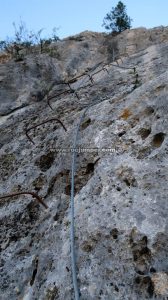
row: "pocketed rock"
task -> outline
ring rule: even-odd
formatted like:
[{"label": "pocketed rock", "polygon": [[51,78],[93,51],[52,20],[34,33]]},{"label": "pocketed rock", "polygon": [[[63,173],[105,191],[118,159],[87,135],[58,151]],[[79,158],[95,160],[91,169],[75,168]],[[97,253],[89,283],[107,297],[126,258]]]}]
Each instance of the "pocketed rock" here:
[{"label": "pocketed rock", "polygon": [[[82,300],[133,300],[144,300],[154,298],[164,300],[168,295],[168,258],[168,211],[167,206],[168,184],[168,139],[167,135],[168,121],[168,26],[150,29],[140,28],[125,31],[120,34],[114,35],[87,31],[45,46],[41,54],[37,45],[30,53],[22,53],[22,60],[16,61],[11,57],[0,57],[0,79],[1,83],[0,104],[0,196],[16,192],[26,191],[37,193],[50,208],[45,210],[30,194],[0,199],[1,249],[1,260],[0,295],[3,300],[37,300],[74,299],[72,281],[70,247],[70,212],[71,170],[74,138],[81,114],[90,103],[95,104],[88,109],[82,121],[77,147],[75,182],[75,243],[78,283]],[[26,137],[26,129],[36,126],[28,132],[31,140]],[[55,120],[60,119],[67,131]]]}]

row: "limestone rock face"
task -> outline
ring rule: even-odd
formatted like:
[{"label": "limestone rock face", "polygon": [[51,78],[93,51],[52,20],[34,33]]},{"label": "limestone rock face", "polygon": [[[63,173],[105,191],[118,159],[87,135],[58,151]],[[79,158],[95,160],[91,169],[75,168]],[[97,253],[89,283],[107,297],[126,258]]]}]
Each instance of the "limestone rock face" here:
[{"label": "limestone rock face", "polygon": [[[73,143],[76,130],[81,115],[87,105],[95,103],[87,111],[80,127],[80,133],[78,141],[75,181],[75,240],[78,281],[82,300],[100,299],[105,300],[115,300],[126,299],[141,300],[153,298],[164,299],[168,298],[168,260],[167,256],[168,246],[168,211],[167,207],[168,183],[168,63],[168,27],[159,27],[149,30],[142,28],[128,30],[116,36],[103,33],[85,32],[50,45],[43,49],[43,53],[28,53],[19,61],[10,60],[0,64],[0,195],[28,191],[37,193],[50,208],[46,209],[29,195],[23,195],[0,199],[1,245],[1,299],[24,300],[74,299],[71,270],[70,249],[70,185]],[[56,119],[62,122],[63,126]]]}]

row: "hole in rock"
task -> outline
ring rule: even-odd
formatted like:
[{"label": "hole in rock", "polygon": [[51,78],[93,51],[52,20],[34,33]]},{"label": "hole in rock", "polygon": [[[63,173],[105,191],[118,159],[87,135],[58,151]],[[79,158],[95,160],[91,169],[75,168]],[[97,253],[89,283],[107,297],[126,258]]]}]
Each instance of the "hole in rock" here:
[{"label": "hole in rock", "polygon": [[87,167],[86,168],[86,174],[89,174],[94,172],[94,163],[88,163]]},{"label": "hole in rock", "polygon": [[146,108],[145,111],[146,114],[149,115],[154,113],[154,108],[150,106]]},{"label": "hole in rock", "polygon": [[36,160],[35,165],[39,166],[39,168],[42,169],[40,170],[44,172],[48,170],[52,165],[55,159],[54,152],[48,152],[47,154],[43,155],[38,159]]},{"label": "hole in rock", "polygon": [[38,264],[38,258],[36,258],[35,265],[35,267],[33,271],[32,277],[30,281],[30,282],[31,287],[34,283],[37,272]]},{"label": "hole in rock", "polygon": [[162,144],[163,143],[165,134],[161,132],[159,133],[158,133],[155,135],[154,135],[152,143],[154,147],[160,147]]},{"label": "hole in rock", "polygon": [[142,128],[139,130],[139,134],[140,134],[142,139],[146,139],[150,134],[151,132],[151,128],[147,129],[148,128]]},{"label": "hole in rock", "polygon": [[121,191],[122,189],[119,187],[116,188],[117,191]]},{"label": "hole in rock", "polygon": [[112,239],[117,239],[118,237],[118,230],[119,229],[115,228],[111,230],[110,233],[110,235],[114,238]]},{"label": "hole in rock", "polygon": [[155,273],[156,271],[157,270],[153,267],[151,267],[150,270],[151,273]]},{"label": "hole in rock", "polygon": [[81,129],[83,129],[83,130],[87,128],[90,124],[91,123],[91,119],[89,117],[88,119],[84,121],[81,125]]},{"label": "hole in rock", "polygon": [[122,137],[125,133],[126,135],[126,131],[122,131],[124,132],[121,132],[117,135],[120,137]]}]

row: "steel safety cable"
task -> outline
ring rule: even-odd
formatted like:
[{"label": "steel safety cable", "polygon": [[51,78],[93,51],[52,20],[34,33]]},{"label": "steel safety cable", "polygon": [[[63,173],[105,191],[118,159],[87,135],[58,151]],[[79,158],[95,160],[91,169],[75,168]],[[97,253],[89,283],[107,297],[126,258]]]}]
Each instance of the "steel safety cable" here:
[{"label": "steel safety cable", "polygon": [[[74,185],[75,169],[76,157],[76,153],[75,151],[78,139],[79,129],[80,129],[80,125],[84,117],[86,110],[87,112],[88,106],[84,111],[77,126],[76,132],[74,140],[73,147],[72,152],[73,150],[72,157],[71,176],[71,188],[70,207],[71,220],[70,233],[70,239],[71,255],[71,259],[72,277],[73,285],[75,297],[75,300],[79,300],[79,291],[77,279],[76,261],[75,248],[75,235],[74,216]],[[86,79],[88,80],[87,76],[86,78],[84,78],[79,86],[75,91],[76,93],[80,87],[85,81]],[[74,93],[73,98],[74,100],[75,94],[75,93]]]},{"label": "steel safety cable", "polygon": [[[80,126],[87,110],[91,107],[90,106],[97,104],[98,103],[93,103],[95,104],[88,104],[80,118],[79,122],[76,129],[76,132],[73,145],[72,161],[71,172],[71,187],[70,206],[71,221],[70,232],[70,237],[71,257],[71,263],[72,273],[73,285],[75,296],[75,300],[79,300],[79,289],[77,279],[76,261],[75,246],[75,235],[74,216],[74,181],[76,165],[76,154],[77,152],[75,151],[77,144],[79,133]],[[87,75],[86,78],[83,79],[81,83],[75,91],[77,94],[78,88],[79,90],[81,86],[87,79],[88,81]],[[90,70],[90,72],[96,69],[100,64],[101,63],[99,63]],[[74,93],[73,98],[74,100],[75,94],[75,93]]]},{"label": "steel safety cable", "polygon": [[[74,150],[76,150],[79,134],[80,126],[87,111],[90,107],[97,104],[97,102],[95,103],[88,104],[81,116],[78,124],[76,129],[76,133],[74,138],[73,149],[72,157],[71,174],[71,187],[70,206],[71,221],[70,232],[70,238],[71,256],[71,260],[72,276],[74,292],[75,296],[75,300],[79,300],[79,293],[80,295],[77,279],[76,259],[75,248],[75,235],[74,216],[74,192],[75,180],[76,162],[76,158],[77,152]],[[88,78],[84,78],[81,83],[75,91],[76,93],[78,90],[85,81]],[[91,71],[90,69],[90,72],[96,69],[95,68],[94,66]],[[74,93],[73,98],[74,100],[75,94],[75,93]],[[98,64],[96,67],[97,67],[100,65]]]}]

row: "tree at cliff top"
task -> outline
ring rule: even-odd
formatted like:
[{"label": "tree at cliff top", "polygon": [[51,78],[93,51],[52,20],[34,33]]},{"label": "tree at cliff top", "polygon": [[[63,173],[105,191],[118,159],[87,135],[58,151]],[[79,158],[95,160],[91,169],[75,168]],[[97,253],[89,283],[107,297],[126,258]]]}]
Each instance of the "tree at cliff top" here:
[{"label": "tree at cliff top", "polygon": [[102,26],[105,27],[106,30],[110,30],[112,32],[119,32],[119,33],[127,29],[130,29],[131,27],[131,23],[132,19],[128,16],[126,11],[126,7],[120,0],[115,8],[113,7],[111,11],[108,13],[107,14],[104,19],[103,22]]}]

